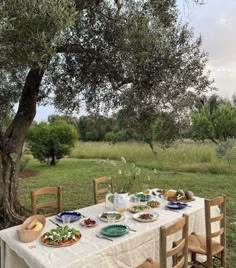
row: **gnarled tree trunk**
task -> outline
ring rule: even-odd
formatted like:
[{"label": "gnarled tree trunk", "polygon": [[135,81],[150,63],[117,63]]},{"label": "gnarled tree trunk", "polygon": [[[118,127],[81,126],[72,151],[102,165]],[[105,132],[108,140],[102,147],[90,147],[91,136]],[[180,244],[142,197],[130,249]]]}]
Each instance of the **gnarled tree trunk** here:
[{"label": "gnarled tree trunk", "polygon": [[36,64],[29,72],[26,78],[19,104],[18,110],[13,120],[8,129],[4,132],[0,132],[0,222],[4,228],[5,227],[22,222],[24,218],[24,210],[21,206],[18,200],[18,174],[23,147],[27,132],[36,114],[36,105],[38,97],[39,89],[42,79],[44,71]]}]

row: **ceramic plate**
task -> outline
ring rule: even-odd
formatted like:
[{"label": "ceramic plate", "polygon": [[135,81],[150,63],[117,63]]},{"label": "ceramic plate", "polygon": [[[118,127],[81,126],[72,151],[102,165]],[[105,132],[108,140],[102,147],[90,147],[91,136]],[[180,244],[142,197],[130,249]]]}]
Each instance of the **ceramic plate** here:
[{"label": "ceramic plate", "polygon": [[56,216],[57,220],[62,221],[62,215],[66,215],[70,216],[70,222],[73,222],[81,218],[81,214],[79,212],[73,211],[63,211],[65,212],[58,213]]},{"label": "ceramic plate", "polygon": [[151,209],[151,207],[147,205],[143,205],[142,204],[138,205],[134,205],[129,208],[129,211],[133,213],[141,212],[143,211],[147,211]]},{"label": "ceramic plate", "polygon": [[[65,241],[61,239],[60,242],[53,242],[55,243],[50,242],[50,238],[48,238],[50,234],[50,232],[52,233],[53,231],[59,229],[57,228],[58,229],[53,229],[49,232],[44,233],[41,237],[40,240],[41,243],[46,246],[51,247],[64,247],[72,245],[76,243],[80,240],[81,236],[81,234],[79,230],[76,231],[76,235],[75,235],[74,239],[69,239]],[[67,230],[70,231],[70,230],[71,229]]]},{"label": "ceramic plate", "polygon": [[104,227],[100,230],[101,234],[112,237],[121,236],[129,232],[129,230],[128,226],[124,225],[115,224],[113,225],[109,225]]},{"label": "ceramic plate", "polygon": [[167,208],[174,209],[182,209],[186,207],[187,205],[186,203],[174,201],[171,201],[167,203],[166,206]]},{"label": "ceramic plate", "polygon": [[141,202],[149,201],[151,199],[151,195],[145,195],[141,193],[142,194],[137,194],[137,195],[140,199]]},{"label": "ceramic plate", "polygon": [[159,216],[159,214],[155,212],[138,212],[140,213],[135,213],[133,216],[134,219],[141,222],[151,222],[157,220]]},{"label": "ceramic plate", "polygon": [[118,222],[124,220],[125,216],[124,218],[124,215],[118,212],[110,211],[112,212],[104,212],[99,215],[99,219],[103,221],[108,222],[107,215],[108,214],[114,214],[116,215],[115,222]]},{"label": "ceramic plate", "polygon": [[97,221],[93,220],[95,219],[90,218],[86,218],[84,219],[79,223],[83,226],[88,227],[92,227],[97,225]]}]

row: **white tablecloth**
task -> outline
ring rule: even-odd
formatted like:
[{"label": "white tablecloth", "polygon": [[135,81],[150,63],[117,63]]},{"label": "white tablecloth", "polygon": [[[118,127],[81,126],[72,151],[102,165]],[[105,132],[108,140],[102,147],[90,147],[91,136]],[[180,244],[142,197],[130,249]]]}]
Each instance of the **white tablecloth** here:
[{"label": "white tablecloth", "polygon": [[[17,227],[7,229],[0,231],[1,249],[1,268],[79,268],[77,267],[88,268],[100,267],[103,268],[113,268],[117,267],[128,268],[137,266],[144,261],[148,256],[158,261],[159,257],[159,230],[161,225],[168,225],[174,222],[181,217],[183,213],[189,214],[189,233],[193,231],[200,233],[205,233],[204,208],[204,200],[195,196],[195,201],[188,204],[192,207],[187,207],[181,210],[177,213],[172,211],[165,210],[163,205],[154,210],[160,214],[158,221],[148,223],[141,223],[136,221],[132,218],[133,214],[128,211],[125,212],[126,219],[122,222],[137,230],[137,232],[130,232],[123,236],[113,238],[113,241],[97,238],[96,235],[102,227],[108,224],[98,219],[98,215],[104,211],[104,204],[95,205],[78,210],[85,216],[96,218],[99,223],[96,227],[88,228],[80,226],[78,221],[70,224],[70,227],[74,227],[80,229],[82,236],[80,241],[73,245],[67,247],[57,248],[48,247],[41,244],[38,239],[30,243],[23,243],[19,241],[16,231]],[[44,232],[56,227],[48,219],[43,232]]]}]

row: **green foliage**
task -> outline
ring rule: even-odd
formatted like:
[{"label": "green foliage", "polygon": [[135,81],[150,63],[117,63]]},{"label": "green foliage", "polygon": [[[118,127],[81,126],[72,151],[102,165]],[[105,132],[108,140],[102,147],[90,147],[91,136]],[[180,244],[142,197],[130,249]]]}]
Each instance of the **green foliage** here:
[{"label": "green foliage", "polygon": [[33,125],[30,129],[28,135],[27,140],[30,148],[34,157],[38,159],[43,162],[46,162],[51,165],[56,165],[56,160],[60,159],[67,154],[69,154],[74,144],[77,139],[77,133],[74,127],[65,121],[60,119],[61,120],[56,120],[49,123],[44,122]]},{"label": "green foliage", "polygon": [[129,136],[126,130],[122,129],[124,130],[115,131],[111,131],[106,133],[104,139],[106,141],[110,142],[110,143],[114,144],[118,142],[127,141],[129,138]]},{"label": "green foliage", "polygon": [[30,159],[31,158],[24,155],[23,156],[21,159],[20,166],[20,171],[23,171],[29,163]]},{"label": "green foliage", "polygon": [[92,116],[81,116],[78,121],[78,128],[80,139],[83,141],[103,141],[105,138],[106,133],[112,130],[112,119],[108,117],[98,115],[94,115]]},{"label": "green foliage", "polygon": [[236,159],[236,144],[235,140],[228,140],[228,141],[220,143],[216,148],[216,154],[219,159],[224,159],[228,161],[229,168],[231,169],[231,161]]},{"label": "green foliage", "polygon": [[192,127],[191,125],[193,139],[197,140],[201,140],[210,139],[216,143],[217,143],[217,139],[221,141],[225,141],[230,138],[236,137],[236,108],[228,101],[215,102],[213,106],[211,101],[204,104],[200,107],[199,111],[193,112],[191,116],[192,122]]},{"label": "green foliage", "polygon": [[0,61],[0,65],[7,68],[21,66],[31,66],[37,62],[46,66],[50,57],[55,54],[57,45],[61,44],[63,38],[62,31],[75,23],[76,12],[73,0],[52,0],[48,1],[40,0],[21,1],[11,0],[4,0],[1,5],[0,14],[1,21],[0,28],[1,57]]}]

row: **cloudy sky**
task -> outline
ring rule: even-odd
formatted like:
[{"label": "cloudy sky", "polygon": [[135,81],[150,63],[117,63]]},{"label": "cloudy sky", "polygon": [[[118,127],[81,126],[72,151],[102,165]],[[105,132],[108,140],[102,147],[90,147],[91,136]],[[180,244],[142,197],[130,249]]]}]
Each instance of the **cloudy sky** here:
[{"label": "cloudy sky", "polygon": [[[209,53],[209,58],[208,67],[211,72],[211,76],[215,81],[214,85],[218,88],[218,94],[224,97],[231,98],[234,93],[236,94],[236,15],[236,0],[205,0],[205,4],[199,6],[195,5],[194,6],[190,0],[178,0],[179,7],[181,11],[181,17],[183,21],[188,21],[189,23],[194,29],[196,36],[201,34],[203,39],[203,49]],[[48,115],[55,113],[54,109],[51,107],[39,107],[37,113],[35,120],[39,121],[43,120],[47,120]]]}]

